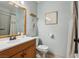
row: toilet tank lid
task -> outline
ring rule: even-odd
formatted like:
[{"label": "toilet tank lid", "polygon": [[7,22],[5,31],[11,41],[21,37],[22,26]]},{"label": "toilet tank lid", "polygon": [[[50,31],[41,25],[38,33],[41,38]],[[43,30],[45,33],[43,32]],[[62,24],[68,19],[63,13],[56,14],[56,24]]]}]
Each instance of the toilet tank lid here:
[{"label": "toilet tank lid", "polygon": [[46,45],[39,45],[38,48],[41,49],[48,49],[48,46]]},{"label": "toilet tank lid", "polygon": [[40,38],[38,37],[32,37],[38,39]]}]

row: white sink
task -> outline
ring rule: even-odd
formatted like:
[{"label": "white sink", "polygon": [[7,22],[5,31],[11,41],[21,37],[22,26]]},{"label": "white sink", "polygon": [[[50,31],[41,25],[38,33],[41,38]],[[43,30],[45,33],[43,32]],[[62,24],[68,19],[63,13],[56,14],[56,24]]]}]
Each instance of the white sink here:
[{"label": "white sink", "polygon": [[3,44],[9,42],[9,38],[4,38],[0,39],[0,44]]},{"label": "white sink", "polygon": [[20,37],[22,38],[18,38],[15,40],[9,40],[9,38],[4,38],[0,39],[0,51],[4,50],[9,48],[23,43],[34,39],[33,37]]}]

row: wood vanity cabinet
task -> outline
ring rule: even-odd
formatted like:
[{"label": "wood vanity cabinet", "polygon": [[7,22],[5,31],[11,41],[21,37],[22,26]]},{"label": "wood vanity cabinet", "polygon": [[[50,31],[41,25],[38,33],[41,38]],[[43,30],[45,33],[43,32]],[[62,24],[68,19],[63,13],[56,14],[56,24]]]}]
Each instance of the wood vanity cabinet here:
[{"label": "wood vanity cabinet", "polygon": [[0,52],[0,57],[3,58],[35,58],[36,56],[36,40],[35,39],[30,41],[29,41],[21,44],[8,49]]}]

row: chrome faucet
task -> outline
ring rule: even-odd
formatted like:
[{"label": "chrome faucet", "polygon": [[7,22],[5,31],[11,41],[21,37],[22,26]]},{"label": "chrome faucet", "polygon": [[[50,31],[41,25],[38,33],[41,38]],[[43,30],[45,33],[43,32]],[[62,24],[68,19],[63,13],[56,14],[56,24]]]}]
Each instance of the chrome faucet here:
[{"label": "chrome faucet", "polygon": [[10,36],[10,40],[15,40],[16,38],[16,36]]}]

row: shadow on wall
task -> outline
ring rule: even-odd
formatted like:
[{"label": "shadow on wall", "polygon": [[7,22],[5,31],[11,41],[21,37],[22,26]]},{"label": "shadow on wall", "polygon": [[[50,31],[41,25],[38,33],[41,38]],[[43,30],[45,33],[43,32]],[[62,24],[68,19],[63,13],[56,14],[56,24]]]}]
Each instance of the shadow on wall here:
[{"label": "shadow on wall", "polygon": [[39,39],[38,45],[43,45],[42,41],[43,40]]}]

